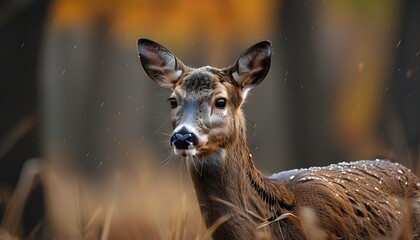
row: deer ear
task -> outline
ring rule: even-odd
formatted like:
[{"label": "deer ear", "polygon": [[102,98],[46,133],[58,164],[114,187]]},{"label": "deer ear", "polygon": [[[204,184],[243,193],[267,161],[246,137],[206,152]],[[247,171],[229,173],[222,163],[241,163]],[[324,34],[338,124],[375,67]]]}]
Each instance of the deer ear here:
[{"label": "deer ear", "polygon": [[233,79],[241,86],[244,91],[257,85],[262,82],[268,73],[270,66],[272,49],[271,48],[271,43],[268,41],[262,41],[252,46],[245,51],[239,58],[234,65],[230,67],[230,72]]},{"label": "deer ear", "polygon": [[178,81],[185,70],[184,64],[179,60],[168,50],[166,48],[155,42],[147,39],[139,39],[137,43],[139,57],[142,65],[145,71],[150,78],[161,86],[164,87],[173,88],[176,82]]}]

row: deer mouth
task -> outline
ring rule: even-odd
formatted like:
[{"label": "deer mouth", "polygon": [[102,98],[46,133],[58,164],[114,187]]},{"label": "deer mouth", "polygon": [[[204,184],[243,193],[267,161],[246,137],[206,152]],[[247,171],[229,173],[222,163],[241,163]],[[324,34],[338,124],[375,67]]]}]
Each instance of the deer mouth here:
[{"label": "deer mouth", "polygon": [[188,157],[195,156],[197,154],[197,150],[194,146],[193,148],[187,149],[180,149],[174,148],[174,150],[175,154],[181,157]]},{"label": "deer mouth", "polygon": [[196,145],[192,144],[184,148],[180,148],[176,146],[178,145],[172,144],[174,152],[177,156],[183,157],[187,157],[198,156],[198,155],[202,156],[203,154],[206,155],[207,155],[209,151],[207,143],[207,141],[203,142],[202,142]]}]

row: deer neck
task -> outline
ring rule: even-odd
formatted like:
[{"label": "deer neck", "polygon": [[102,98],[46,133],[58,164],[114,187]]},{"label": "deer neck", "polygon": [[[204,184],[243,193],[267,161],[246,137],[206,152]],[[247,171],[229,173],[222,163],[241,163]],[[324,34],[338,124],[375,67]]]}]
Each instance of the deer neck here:
[{"label": "deer neck", "polygon": [[[225,216],[233,218],[226,223],[222,225],[216,233],[225,231],[226,234],[235,234],[235,224],[241,224],[244,228],[249,230],[252,236],[255,232],[256,224],[272,218],[278,215],[283,211],[287,211],[288,207],[293,204],[293,199],[289,191],[285,187],[278,183],[274,184],[267,178],[262,175],[255,167],[246,142],[245,129],[241,128],[238,132],[243,134],[237,135],[230,144],[227,144],[217,152],[209,156],[198,157],[194,166],[189,164],[190,172],[202,213],[206,221],[208,228],[218,219]],[[283,195],[285,199],[276,199]],[[230,224],[232,228],[228,229]]]}]

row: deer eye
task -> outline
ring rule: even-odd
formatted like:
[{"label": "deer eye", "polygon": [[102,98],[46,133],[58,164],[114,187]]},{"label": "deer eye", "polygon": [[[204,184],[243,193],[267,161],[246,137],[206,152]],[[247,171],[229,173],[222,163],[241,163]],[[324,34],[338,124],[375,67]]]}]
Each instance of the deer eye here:
[{"label": "deer eye", "polygon": [[177,107],[178,105],[177,100],[174,98],[169,98],[168,101],[170,104],[172,109]]},{"label": "deer eye", "polygon": [[226,99],[224,98],[218,98],[215,102],[215,107],[220,109],[224,109],[226,106]]}]

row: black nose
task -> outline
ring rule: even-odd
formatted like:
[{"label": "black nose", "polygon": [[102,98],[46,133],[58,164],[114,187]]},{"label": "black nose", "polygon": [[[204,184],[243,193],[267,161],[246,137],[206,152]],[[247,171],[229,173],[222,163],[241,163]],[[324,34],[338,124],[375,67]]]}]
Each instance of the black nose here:
[{"label": "black nose", "polygon": [[173,145],[178,149],[187,149],[192,145],[197,145],[198,140],[196,136],[191,132],[189,132],[186,128],[182,128],[180,131],[176,132],[171,136],[170,140],[171,146]]}]

